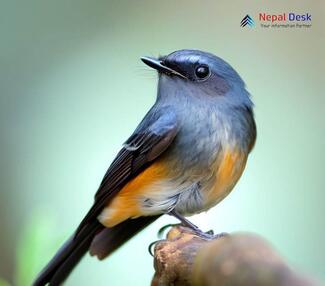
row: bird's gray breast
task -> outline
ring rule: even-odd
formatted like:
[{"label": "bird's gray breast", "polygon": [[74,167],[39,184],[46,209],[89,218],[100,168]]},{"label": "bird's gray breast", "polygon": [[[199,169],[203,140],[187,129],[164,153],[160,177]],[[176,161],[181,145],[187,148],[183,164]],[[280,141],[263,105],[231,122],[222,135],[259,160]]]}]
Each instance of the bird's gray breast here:
[{"label": "bird's gray breast", "polygon": [[203,110],[195,108],[181,112],[181,128],[179,133],[175,140],[171,149],[172,157],[177,160],[177,164],[182,166],[182,168],[204,169],[209,168],[209,166],[216,158],[225,140],[227,140],[227,131],[224,123],[224,119],[220,118],[219,110],[210,109],[208,113],[206,109]]},{"label": "bird's gray breast", "polygon": [[241,150],[246,149],[244,137],[248,137],[248,132],[245,120],[242,115],[236,114],[236,110],[231,112],[213,108],[204,109],[194,108],[195,109],[183,111],[180,132],[176,138],[174,144],[169,152],[169,157],[171,172],[175,177],[174,184],[179,190],[175,207],[178,212],[188,215],[202,211],[205,207],[204,194],[210,190],[215,184],[217,179],[216,174],[217,162],[224,156],[224,152],[232,149]]}]

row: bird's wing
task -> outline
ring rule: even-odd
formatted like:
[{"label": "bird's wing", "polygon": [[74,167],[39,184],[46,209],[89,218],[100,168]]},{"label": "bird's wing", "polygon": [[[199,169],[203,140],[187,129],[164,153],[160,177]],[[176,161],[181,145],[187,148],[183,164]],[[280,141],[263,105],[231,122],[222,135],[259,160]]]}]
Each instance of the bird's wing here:
[{"label": "bird's wing", "polygon": [[154,106],[147,114],[142,121],[139,126],[126,142],[107,171],[103,179],[95,196],[95,202],[80,224],[76,232],[76,235],[91,221],[99,215],[102,210],[115,195],[120,191],[123,186],[149,165],[167,149],[172,142],[179,130],[179,125],[177,121],[177,117],[171,106],[158,109]]}]

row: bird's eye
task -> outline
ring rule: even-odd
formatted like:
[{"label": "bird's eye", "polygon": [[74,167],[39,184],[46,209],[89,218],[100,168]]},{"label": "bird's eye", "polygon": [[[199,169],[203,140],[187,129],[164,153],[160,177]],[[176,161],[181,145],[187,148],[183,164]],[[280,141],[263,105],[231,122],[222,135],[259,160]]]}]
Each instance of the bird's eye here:
[{"label": "bird's eye", "polygon": [[199,79],[203,79],[209,76],[210,72],[209,67],[205,65],[200,65],[195,69],[195,73],[196,75]]}]

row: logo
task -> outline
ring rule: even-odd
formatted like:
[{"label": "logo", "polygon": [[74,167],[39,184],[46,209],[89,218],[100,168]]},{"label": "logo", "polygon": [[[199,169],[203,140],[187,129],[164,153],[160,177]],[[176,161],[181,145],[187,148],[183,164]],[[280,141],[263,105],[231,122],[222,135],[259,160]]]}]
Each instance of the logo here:
[{"label": "logo", "polygon": [[250,27],[254,27],[255,23],[253,19],[253,18],[248,15],[246,15],[242,20],[240,24],[242,24],[239,26],[243,27],[247,26]]},{"label": "logo", "polygon": [[273,14],[265,12],[260,12],[254,15],[254,18],[247,14],[240,22],[240,27],[244,27],[253,28],[253,27],[267,29],[279,29],[294,28],[298,29],[303,28],[312,28],[312,14],[308,12],[302,13],[289,12],[285,12]]},{"label": "logo", "polygon": [[304,14],[300,14],[292,13],[293,12],[289,13],[275,14],[259,13],[259,19],[260,21],[277,22],[295,21],[298,22],[311,22],[312,18],[311,19],[311,14],[308,13]]},{"label": "logo", "polygon": [[259,13],[259,20],[261,28],[310,28],[312,25],[312,15],[309,13],[299,14],[291,12],[290,13],[270,14],[263,12],[264,13]]}]

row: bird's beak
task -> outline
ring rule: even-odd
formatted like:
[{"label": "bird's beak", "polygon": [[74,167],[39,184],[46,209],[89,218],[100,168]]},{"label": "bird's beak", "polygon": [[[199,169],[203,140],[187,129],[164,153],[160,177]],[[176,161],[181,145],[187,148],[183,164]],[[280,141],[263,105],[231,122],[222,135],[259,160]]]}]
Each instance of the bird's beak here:
[{"label": "bird's beak", "polygon": [[164,65],[163,61],[161,61],[157,59],[149,57],[141,57],[141,59],[144,63],[150,67],[155,69],[159,72],[164,73],[168,75],[175,75],[180,77],[186,79],[186,77],[180,73]]}]

